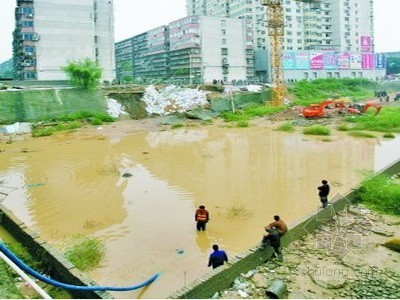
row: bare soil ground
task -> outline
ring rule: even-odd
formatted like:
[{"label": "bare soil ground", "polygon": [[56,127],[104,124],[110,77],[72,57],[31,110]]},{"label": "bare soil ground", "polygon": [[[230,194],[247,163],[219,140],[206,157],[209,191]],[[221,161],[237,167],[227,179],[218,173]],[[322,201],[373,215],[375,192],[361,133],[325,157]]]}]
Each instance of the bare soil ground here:
[{"label": "bare soil ground", "polygon": [[351,298],[385,298],[396,299],[400,298],[400,254],[383,246],[385,242],[395,237],[400,238],[400,217],[377,214],[361,206],[352,206],[347,210],[339,213],[332,222],[298,241],[291,243],[287,248],[283,249],[283,261],[274,259],[237,278],[232,288],[220,293],[215,298],[233,299],[254,298],[267,298],[265,293],[274,281],[278,279],[283,281],[287,287],[287,292],[283,296],[292,299]]}]

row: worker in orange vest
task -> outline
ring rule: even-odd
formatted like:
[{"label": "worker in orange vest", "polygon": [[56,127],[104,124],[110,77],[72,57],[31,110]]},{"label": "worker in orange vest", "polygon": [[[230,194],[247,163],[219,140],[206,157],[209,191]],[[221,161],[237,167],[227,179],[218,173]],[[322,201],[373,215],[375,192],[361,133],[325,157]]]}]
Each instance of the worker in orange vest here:
[{"label": "worker in orange vest", "polygon": [[196,227],[198,231],[205,230],[206,228],[206,224],[209,220],[209,212],[206,210],[204,205],[200,205],[198,209],[196,210],[195,215],[195,221],[197,222]]}]

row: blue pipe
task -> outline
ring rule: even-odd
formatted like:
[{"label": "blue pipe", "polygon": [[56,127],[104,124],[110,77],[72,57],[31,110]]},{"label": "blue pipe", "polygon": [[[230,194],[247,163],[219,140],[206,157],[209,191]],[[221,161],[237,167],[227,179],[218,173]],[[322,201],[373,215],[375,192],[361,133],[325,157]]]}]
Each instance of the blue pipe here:
[{"label": "blue pipe", "polygon": [[58,287],[71,290],[86,291],[126,291],[135,290],[150,284],[151,283],[156,280],[160,273],[157,273],[145,281],[137,285],[124,287],[99,286],[79,286],[68,284],[63,283],[44,276],[31,268],[24,263],[7,248],[4,244],[0,242],[0,250],[12,261],[19,267],[27,273],[32,276],[48,284]]}]

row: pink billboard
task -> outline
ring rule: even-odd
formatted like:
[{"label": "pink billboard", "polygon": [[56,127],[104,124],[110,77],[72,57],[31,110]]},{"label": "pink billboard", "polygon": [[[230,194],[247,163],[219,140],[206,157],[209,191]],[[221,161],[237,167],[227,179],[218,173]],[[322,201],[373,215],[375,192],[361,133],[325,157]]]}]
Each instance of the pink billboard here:
[{"label": "pink billboard", "polygon": [[313,70],[321,70],[324,68],[323,53],[321,52],[311,52],[310,55],[310,69]]},{"label": "pink billboard", "polygon": [[366,54],[362,54],[362,69],[373,69],[374,67],[375,62],[374,61],[374,54],[370,53]]},{"label": "pink billboard", "polygon": [[338,58],[338,69],[341,70],[349,70],[350,68],[350,53],[346,52],[342,53],[339,53]]},{"label": "pink billboard", "polygon": [[361,52],[372,52],[372,38],[369,36],[361,36],[361,41],[360,39],[361,47]]}]

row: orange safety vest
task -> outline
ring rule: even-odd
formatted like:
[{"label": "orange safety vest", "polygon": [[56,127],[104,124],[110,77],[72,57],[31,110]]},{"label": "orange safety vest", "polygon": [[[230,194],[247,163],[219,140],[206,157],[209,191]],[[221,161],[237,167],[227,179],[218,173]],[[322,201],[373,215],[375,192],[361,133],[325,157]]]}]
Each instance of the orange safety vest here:
[{"label": "orange safety vest", "polygon": [[198,209],[196,212],[196,217],[197,221],[207,221],[208,219],[208,212],[209,211],[205,210]]}]

